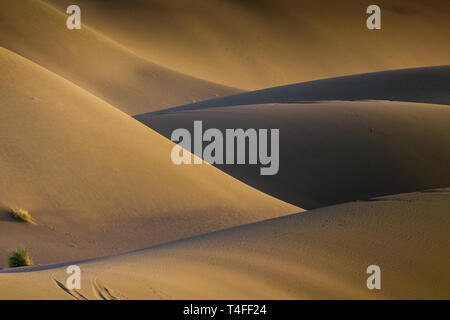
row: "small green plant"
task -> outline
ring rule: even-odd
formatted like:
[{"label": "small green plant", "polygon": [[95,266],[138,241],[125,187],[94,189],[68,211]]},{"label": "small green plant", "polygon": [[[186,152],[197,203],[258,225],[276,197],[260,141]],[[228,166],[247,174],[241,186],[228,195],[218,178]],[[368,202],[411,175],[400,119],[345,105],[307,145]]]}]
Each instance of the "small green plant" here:
[{"label": "small green plant", "polygon": [[32,224],[36,224],[34,220],[31,216],[28,211],[20,208],[12,208],[11,211],[13,217],[17,220],[23,222]]},{"label": "small green plant", "polygon": [[11,267],[15,267],[28,266],[32,265],[32,259],[29,254],[27,250],[28,249],[24,248],[20,249],[13,250],[8,259],[8,266]]}]

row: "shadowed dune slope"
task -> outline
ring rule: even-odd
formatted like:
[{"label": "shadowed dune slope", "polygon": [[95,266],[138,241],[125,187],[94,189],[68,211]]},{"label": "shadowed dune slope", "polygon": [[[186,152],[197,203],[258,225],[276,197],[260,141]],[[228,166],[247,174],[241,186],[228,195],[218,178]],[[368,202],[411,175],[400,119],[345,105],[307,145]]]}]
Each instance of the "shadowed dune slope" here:
[{"label": "shadowed dune slope", "polygon": [[[448,253],[450,249],[448,239],[450,200],[449,189],[397,195],[360,202],[347,203],[238,227],[110,258],[78,263],[82,272],[82,290],[63,291],[67,277],[64,265],[25,268],[0,272],[0,298],[22,298],[41,299],[44,291],[47,299],[71,299],[84,297],[90,299],[310,299],[414,299],[449,299],[450,286]],[[366,286],[366,268],[371,265],[378,265],[381,270],[381,290],[368,290]]]},{"label": "shadowed dune slope", "polygon": [[336,100],[354,101],[359,100],[385,100],[428,103],[450,105],[450,66],[431,67],[395,70],[347,76],[313,81],[259,90],[200,102],[159,111],[155,113],[164,113],[174,111],[199,109],[213,107],[273,103],[287,103]]},{"label": "shadowed dune slope", "polygon": [[[381,7],[381,30],[368,30],[366,26],[366,9],[372,2],[356,0],[337,1],[329,0],[261,0],[257,1],[227,0],[113,0],[78,0],[85,22],[152,61],[183,73],[231,86],[252,90],[317,79],[384,70],[449,64],[450,58],[450,21],[448,17],[450,2],[446,0],[380,0],[375,3]],[[62,11],[74,1],[68,0],[48,0]]]},{"label": "shadowed dune slope", "polygon": [[[298,208],[275,199],[247,186],[209,165],[175,166],[170,157],[173,143],[112,106],[47,70],[7,50],[0,48],[0,206],[0,266],[5,264],[7,251],[20,245],[28,247],[35,256],[36,263],[63,261],[115,253],[263,219],[296,212]],[[36,227],[12,221],[6,210],[9,207],[22,207],[29,210],[38,223]]]},{"label": "shadowed dune slope", "polygon": [[376,196],[423,190],[429,188],[450,186],[450,107],[431,104],[383,101],[348,102],[341,101],[295,104],[268,104],[209,108],[138,116],[137,119],[169,138],[175,128],[186,128],[193,134],[193,121],[203,120],[203,131],[212,128],[219,128],[224,136],[227,128],[280,129],[279,173],[275,176],[260,176],[259,165],[214,165],[225,172],[248,184],[282,200],[310,209],[332,204],[365,199]]},{"label": "shadowed dune slope", "polygon": [[81,30],[67,30],[66,25],[67,15],[48,4],[47,1],[35,0],[26,0],[18,1],[0,0],[0,29],[4,30],[0,35],[0,45],[31,60],[57,74],[71,81],[116,107],[129,114],[136,114],[230,94],[238,93],[238,90],[197,79],[164,68],[135,55],[131,48],[120,45],[83,23]]}]

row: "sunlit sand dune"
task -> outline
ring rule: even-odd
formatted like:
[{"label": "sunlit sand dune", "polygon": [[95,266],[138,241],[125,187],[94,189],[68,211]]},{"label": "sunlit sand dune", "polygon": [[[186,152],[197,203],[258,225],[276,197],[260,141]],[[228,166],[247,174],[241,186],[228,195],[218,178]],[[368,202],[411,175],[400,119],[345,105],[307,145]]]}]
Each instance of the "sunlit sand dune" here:
[{"label": "sunlit sand dune", "polygon": [[263,128],[280,130],[279,173],[272,176],[261,176],[259,166],[249,165],[224,164],[217,167],[242,181],[278,198],[308,209],[355,200],[360,200],[375,196],[423,190],[429,188],[450,186],[450,110],[449,106],[419,103],[380,101],[348,102],[344,100],[312,103],[265,104],[242,106],[220,107],[152,114],[138,116],[137,119],[169,138],[175,128],[186,128],[192,132],[194,120],[202,120],[203,132],[210,128],[218,128],[225,134],[226,128]]},{"label": "sunlit sand dune", "polygon": [[[132,0],[96,0],[78,0],[85,22],[110,37],[155,62],[180,72],[230,86],[251,90],[298,82],[345,75],[394,69],[448,64],[450,60],[450,22],[448,18],[450,2],[446,0],[412,0],[408,1],[380,0],[375,3],[356,0],[337,1],[329,0],[277,0],[252,1],[234,0]],[[366,8],[373,3],[381,7],[381,30],[369,30],[366,26]],[[68,0],[49,0],[63,12],[74,1]]]},{"label": "sunlit sand dune", "polygon": [[[382,30],[369,30],[366,25],[368,3],[359,1],[303,0],[258,1],[236,0],[0,0],[0,231],[0,299],[450,299],[449,259],[450,197],[450,31],[449,0],[409,1],[379,0]],[[206,164],[176,165],[171,158],[175,144],[170,139],[174,129],[193,129],[194,121],[202,121],[203,130],[218,128],[217,146],[225,129],[280,129],[279,154],[275,152],[275,140],[268,145],[270,165],[262,161],[261,140],[252,141],[259,151],[246,155],[244,163],[258,153],[257,165],[241,164],[210,165]],[[66,27],[68,5],[81,6],[81,30],[71,30]],[[66,267],[75,264],[81,268],[81,289],[68,288]],[[381,269],[381,290],[369,290],[367,268],[372,265]],[[280,169],[275,175],[262,175],[261,169],[273,166]],[[203,140],[196,132],[192,141]]]},{"label": "sunlit sand dune", "polygon": [[[209,165],[175,166],[170,157],[173,143],[117,109],[60,77],[7,50],[0,48],[0,191],[0,265],[4,267],[9,250],[22,245],[30,249],[37,263],[64,261],[115,253],[263,219],[296,212],[298,208],[279,201],[249,187]],[[22,207],[30,211],[38,225],[34,226],[12,221],[8,207]]]},{"label": "sunlit sand dune", "polygon": [[118,108],[130,114],[135,114],[239,92],[237,90],[190,77],[164,68],[135,55],[132,48],[120,45],[87,25],[83,24],[81,30],[68,30],[66,26],[67,14],[49,5],[47,1],[39,0],[24,0],[18,1],[0,0],[0,27],[3,31],[0,35],[0,45],[14,52],[31,60],[57,74],[71,81]]},{"label": "sunlit sand dune", "polygon": [[[74,263],[81,267],[82,282],[81,290],[67,290],[65,265],[35,267],[3,271],[0,275],[1,288],[0,298],[61,299],[301,299],[378,299],[382,298],[399,299],[449,299],[450,286],[448,253],[450,249],[448,239],[450,200],[448,189],[437,191],[396,195],[361,202],[347,203],[239,227],[110,258]],[[378,265],[381,271],[381,290],[369,290],[365,283],[369,276],[366,271],[369,265]]]}]

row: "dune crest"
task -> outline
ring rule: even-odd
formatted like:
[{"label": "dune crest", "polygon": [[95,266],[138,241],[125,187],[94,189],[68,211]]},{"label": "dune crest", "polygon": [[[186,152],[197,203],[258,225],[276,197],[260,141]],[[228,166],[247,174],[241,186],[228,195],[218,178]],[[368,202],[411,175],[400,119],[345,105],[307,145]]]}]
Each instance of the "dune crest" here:
[{"label": "dune crest", "polygon": [[309,209],[350,201],[361,200],[376,196],[416,191],[450,186],[450,150],[444,146],[450,146],[450,110],[448,106],[420,103],[381,101],[325,101],[313,103],[263,104],[178,110],[140,115],[137,119],[168,138],[175,128],[186,128],[192,132],[194,121],[202,120],[204,129],[217,128],[223,132],[228,128],[278,128],[280,133],[279,174],[272,176],[261,176],[258,169],[251,165],[214,165],[220,169],[240,180],[266,193],[293,204]]},{"label": "dune crest", "polygon": [[57,10],[46,1],[36,0],[11,1],[0,0],[0,29],[8,31],[0,33],[0,45],[40,65],[72,82],[125,112],[131,115],[231,94],[240,92],[238,90],[191,77],[160,66],[135,54],[131,48],[119,44],[85,24],[78,30],[68,30],[66,26],[67,16],[64,11]]},{"label": "dune crest", "polygon": [[[249,187],[209,165],[175,166],[170,159],[173,143],[117,109],[64,79],[5,49],[0,48],[0,94],[1,98],[0,153],[0,261],[2,266],[9,251],[19,245],[27,246],[35,256],[36,263],[64,261],[116,253],[128,250],[263,219],[295,212],[299,209]],[[21,207],[29,211],[37,223],[36,227],[25,226],[9,220],[8,207]]]},{"label": "dune crest", "polygon": [[440,66],[394,70],[361,74],[304,82],[247,92],[238,94],[165,109],[135,116],[137,118],[154,114],[166,113],[176,111],[204,109],[205,108],[276,103],[302,103],[339,100],[346,101],[381,100],[428,103],[450,105],[450,93],[448,89],[448,83],[450,79],[450,65]]},{"label": "dune crest", "polygon": [[[448,16],[450,4],[447,0],[411,0],[407,1],[379,0],[375,3],[381,7],[382,30],[368,30],[366,26],[366,10],[370,3],[353,0],[340,1],[326,0],[309,1],[305,0],[250,1],[246,0],[169,0],[132,0],[97,1],[79,0],[77,2],[86,13],[85,21],[112,38],[151,60],[159,64],[186,74],[230,86],[252,90],[318,79],[368,72],[448,64],[450,60],[450,28]],[[63,10],[70,4],[72,0],[50,0],[51,4]]]}]

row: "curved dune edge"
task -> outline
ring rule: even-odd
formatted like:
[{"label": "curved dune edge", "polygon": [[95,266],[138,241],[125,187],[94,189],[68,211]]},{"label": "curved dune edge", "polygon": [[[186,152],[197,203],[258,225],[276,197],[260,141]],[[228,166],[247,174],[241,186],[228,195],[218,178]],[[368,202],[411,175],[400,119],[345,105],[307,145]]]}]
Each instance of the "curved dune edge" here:
[{"label": "curved dune edge", "polygon": [[123,111],[132,115],[216,97],[238,93],[240,90],[191,77],[160,66],[136,55],[132,48],[121,45],[83,23],[81,30],[67,30],[66,25],[67,15],[45,1],[37,0],[10,1],[0,0],[0,29],[6,30],[0,34],[0,44],[7,49],[20,55],[61,76]]},{"label": "curved dune edge", "polygon": [[[0,266],[4,266],[9,250],[22,246],[29,248],[38,264],[114,254],[207,232],[296,212],[300,209],[264,194],[244,184],[209,165],[175,166],[170,157],[173,143],[117,109],[62,78],[7,50],[0,48],[0,90],[1,102],[0,153]],[[19,207],[29,210],[38,226],[27,225],[12,221],[7,207]]]},{"label": "curved dune edge", "polygon": [[[82,271],[82,289],[69,294],[56,284],[65,285],[65,266],[46,266],[0,271],[0,298],[15,299],[68,299],[84,297],[90,299],[286,299],[382,299],[449,299],[450,279],[447,272],[450,265],[446,257],[450,249],[448,241],[450,198],[448,188],[444,189],[376,198],[370,201],[346,203],[238,227],[118,256],[78,263]],[[366,286],[366,268],[373,264],[381,266],[381,290],[368,290]]]},{"label": "curved dune edge", "polygon": [[450,146],[450,110],[448,106],[420,103],[381,101],[323,101],[312,103],[266,104],[208,108],[143,115],[135,118],[170,139],[172,130],[185,127],[192,132],[194,120],[202,120],[203,130],[218,128],[224,133],[227,128],[258,128],[280,129],[280,170],[276,176],[260,176],[257,167],[250,165],[214,165],[219,169],[252,186],[279,199],[310,209],[344,202],[367,199],[376,196],[409,192],[450,186],[450,150],[444,146]]},{"label": "curved dune edge", "polygon": [[197,110],[210,108],[275,103],[306,103],[337,100],[344,101],[382,100],[450,105],[450,95],[447,84],[450,80],[450,65],[392,70],[336,77],[304,82],[241,93],[234,95],[207,100],[194,103],[136,115],[137,119],[159,114],[190,110]]},{"label": "curved dune edge", "polygon": [[[390,0],[381,0],[377,2],[382,11],[382,30],[367,30],[366,25],[366,10],[369,3],[356,0],[339,1],[325,0],[310,1],[302,0],[254,1],[219,0],[192,0],[188,3],[183,0],[160,1],[128,0],[101,1],[77,0],[85,15],[84,21],[119,42],[157,63],[178,71],[215,82],[250,90],[270,87],[290,83],[358,73],[404,68],[448,64],[450,57],[450,28],[448,16],[450,5],[447,0],[412,0],[405,2]],[[63,11],[72,0],[48,0]]]}]

